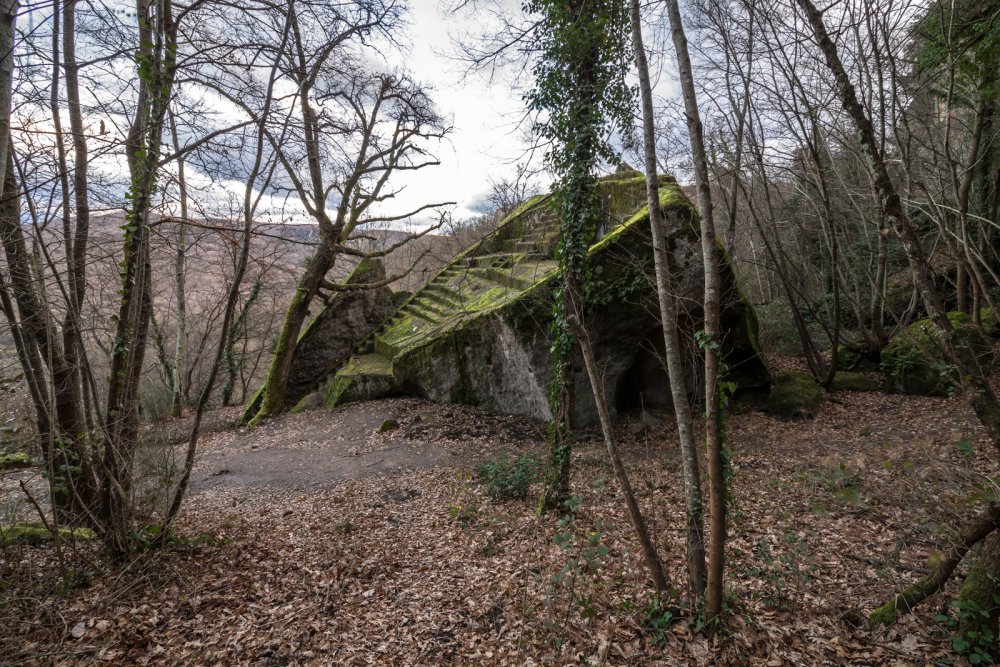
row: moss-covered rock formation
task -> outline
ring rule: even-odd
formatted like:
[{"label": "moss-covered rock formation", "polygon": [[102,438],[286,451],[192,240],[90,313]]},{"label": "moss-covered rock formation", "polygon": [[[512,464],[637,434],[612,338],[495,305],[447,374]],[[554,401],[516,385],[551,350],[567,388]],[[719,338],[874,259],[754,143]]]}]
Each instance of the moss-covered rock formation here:
[{"label": "moss-covered rock formation", "polygon": [[814,417],[818,412],[823,399],[823,393],[810,374],[799,371],[784,371],[778,376],[768,399],[767,406],[767,411],[783,420],[790,420]]},{"label": "moss-covered rock formation", "polygon": [[[546,196],[538,196],[524,203],[493,233],[460,254],[425,287],[410,298],[358,347],[350,361],[328,378],[322,391],[327,405],[333,407],[346,402],[393,395],[415,395],[437,401],[476,404],[509,413],[549,419],[547,392],[551,372],[550,349],[551,304],[557,269],[554,255],[560,226]],[[584,316],[605,376],[609,404],[621,408],[669,403],[669,389],[655,349],[662,344],[652,272],[652,255],[643,176],[637,174],[605,178],[600,185],[606,222],[600,239],[590,249],[592,274],[586,285]],[[672,179],[664,179],[660,194],[671,226],[666,243],[673,255],[685,339],[694,340],[693,331],[701,328],[702,272],[696,212]],[[743,390],[767,388],[771,377],[757,347],[757,321],[753,309],[742,296],[727,261],[723,268],[725,351],[731,379]],[[580,424],[591,423],[597,416],[585,374],[579,373],[576,412]],[[689,387],[696,392],[696,364],[692,360]],[[698,352],[692,348],[686,356],[694,361]]]},{"label": "moss-covered rock formation", "polygon": [[[360,286],[377,284],[385,280],[386,274],[382,262],[365,258],[353,270],[344,283],[345,288],[334,294],[298,337],[284,397],[286,406],[299,411],[310,407],[309,392],[313,390],[348,360],[357,345],[398,306],[397,298],[386,286],[351,289]],[[249,401],[245,414],[247,421],[257,413],[262,399],[261,389]]]},{"label": "moss-covered rock formation", "polygon": [[[885,389],[892,393],[932,396],[946,396],[954,385],[954,368],[944,355],[942,343],[935,334],[929,320],[919,319],[893,339],[881,353],[881,369],[885,378]],[[956,333],[956,344],[966,346],[984,366],[992,363],[995,345],[989,335],[992,330],[992,313],[986,312],[981,314],[982,327],[975,325],[968,314],[956,311],[947,314]]]}]

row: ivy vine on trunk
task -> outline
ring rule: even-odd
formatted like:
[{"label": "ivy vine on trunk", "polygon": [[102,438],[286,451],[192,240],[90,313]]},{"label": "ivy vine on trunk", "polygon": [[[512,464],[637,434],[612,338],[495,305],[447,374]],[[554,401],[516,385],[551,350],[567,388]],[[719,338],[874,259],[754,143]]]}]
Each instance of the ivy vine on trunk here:
[{"label": "ivy vine on trunk", "polygon": [[539,512],[560,507],[569,496],[569,466],[573,442],[572,425],[577,342],[566,324],[568,318],[580,316],[582,288],[589,274],[587,250],[596,236],[602,214],[595,172],[601,161],[617,161],[608,142],[611,129],[631,126],[633,92],[622,80],[629,35],[627,18],[622,2],[596,0],[568,3],[558,0],[530,0],[524,4],[525,11],[538,17],[537,35],[541,56],[533,68],[535,86],[527,96],[529,108],[540,116],[534,131],[551,146],[546,159],[556,178],[552,201],[561,218],[561,238],[556,252],[561,276],[555,300],[552,333],[553,377],[549,394],[551,420],[548,432],[548,460],[545,484],[539,503]]}]

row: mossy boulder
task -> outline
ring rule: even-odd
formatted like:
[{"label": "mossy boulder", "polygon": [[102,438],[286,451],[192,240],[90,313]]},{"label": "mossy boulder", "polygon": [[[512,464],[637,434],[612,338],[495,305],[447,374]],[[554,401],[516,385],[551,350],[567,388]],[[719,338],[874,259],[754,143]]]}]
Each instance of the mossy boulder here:
[{"label": "mossy boulder", "polygon": [[[365,342],[364,350],[325,382],[326,405],[394,395],[413,395],[436,401],[479,405],[501,412],[549,420],[548,389],[552,375],[551,328],[558,275],[555,251],[559,234],[559,219],[550,197],[534,197],[520,207],[490,235],[461,253],[430,282],[407,301]],[[590,247],[591,277],[585,290],[583,313],[604,378],[608,404],[616,409],[662,405],[670,400],[666,376],[655,348],[662,344],[653,271],[652,250],[644,177],[635,173],[601,179],[600,190],[605,220],[599,239]],[[671,255],[683,340],[694,341],[694,332],[703,328],[703,273],[697,211],[671,178],[662,179],[660,196],[669,227],[664,241]],[[770,387],[771,378],[757,342],[758,323],[755,312],[742,293],[728,260],[723,252],[722,281],[723,354],[738,392]],[[576,375],[575,419],[578,426],[595,422],[596,410],[588,379],[582,369]],[[693,342],[683,355],[690,360],[686,378],[691,394],[699,392],[697,350]]]},{"label": "mossy boulder", "polygon": [[[285,391],[285,407],[290,408],[297,405],[301,399],[319,388],[327,377],[348,360],[361,342],[391,314],[402,297],[395,297],[389,287],[360,287],[380,283],[386,279],[386,273],[381,260],[364,259],[354,267],[343,284],[345,288],[333,293],[325,302],[315,301],[323,306],[304,328],[298,337]],[[251,397],[245,412],[246,419],[255,415],[263,399],[262,387]]]},{"label": "mossy boulder", "polygon": [[318,391],[308,393],[304,396],[291,408],[290,413],[297,414],[323,407],[323,395]]},{"label": "mossy boulder", "polygon": [[879,382],[861,373],[845,371],[840,371],[835,374],[829,389],[835,391],[875,392],[881,389]]},{"label": "mossy boulder", "polygon": [[11,452],[7,453],[0,453],[0,471],[32,467],[34,464],[29,455],[23,452]]},{"label": "mossy boulder", "polygon": [[783,420],[790,420],[815,417],[818,412],[823,400],[823,394],[822,390],[808,373],[797,371],[784,371],[778,375],[767,402],[767,411]]},{"label": "mossy boulder", "polygon": [[378,433],[384,433],[389,432],[396,429],[399,425],[398,420],[393,418],[389,418],[384,420],[377,429]]},{"label": "mossy boulder", "polygon": [[[40,544],[54,539],[54,534],[42,524],[36,523],[17,523],[8,525],[0,525],[0,546],[6,546],[14,544]],[[96,536],[93,531],[87,528],[59,528],[59,536],[65,540],[87,540],[92,539]]]},{"label": "mossy boulder", "polygon": [[[891,393],[930,396],[946,396],[953,390],[955,368],[945,357],[942,344],[928,319],[924,318],[913,323],[891,341],[881,353],[881,369],[885,379],[885,389]],[[975,325],[969,315],[963,312],[956,311],[947,313],[955,334],[955,344],[963,346],[974,354],[980,364],[985,366],[992,363],[994,355],[994,345],[987,334],[987,329]]]}]

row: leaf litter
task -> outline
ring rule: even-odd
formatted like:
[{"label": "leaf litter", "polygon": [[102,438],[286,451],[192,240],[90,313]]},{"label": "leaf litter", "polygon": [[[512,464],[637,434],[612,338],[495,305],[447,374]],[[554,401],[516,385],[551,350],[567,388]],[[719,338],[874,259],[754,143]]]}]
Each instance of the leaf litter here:
[{"label": "leaf litter", "polygon": [[[144,554],[126,567],[102,567],[94,545],[78,545],[67,557],[75,585],[61,588],[52,546],[11,547],[0,553],[0,655],[11,664],[312,664],[387,665],[465,664],[692,665],[953,665],[946,629],[933,620],[955,594],[956,582],[889,629],[868,629],[866,614],[923,573],[957,528],[977,511],[986,478],[995,480],[999,472],[986,437],[964,400],[844,392],[830,395],[816,420],[785,423],[753,410],[730,417],[729,430],[734,470],[728,544],[726,631],[709,640],[683,621],[655,629],[645,617],[654,597],[598,435],[585,435],[574,454],[573,487],[578,500],[572,523],[534,515],[533,492],[526,501],[497,501],[486,496],[476,479],[476,464],[499,453],[544,453],[544,424],[461,406],[395,399],[279,418],[261,430],[219,432],[206,438],[195,474],[205,477],[249,452],[268,451],[278,472],[287,453],[305,449],[334,460],[376,458],[393,449],[418,451],[403,469],[363,468],[350,476],[304,482],[296,472],[201,485],[189,496],[175,530],[183,540],[164,552]],[[682,479],[671,415],[663,412],[644,429],[629,429],[631,416],[621,420],[619,436],[637,494],[676,587],[685,580]],[[399,421],[399,428],[379,434],[375,426],[388,414]]]}]

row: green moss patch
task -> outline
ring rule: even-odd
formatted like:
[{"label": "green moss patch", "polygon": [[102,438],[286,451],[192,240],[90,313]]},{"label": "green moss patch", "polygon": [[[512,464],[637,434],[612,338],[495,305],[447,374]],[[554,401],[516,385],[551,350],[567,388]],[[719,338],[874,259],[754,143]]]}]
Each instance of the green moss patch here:
[{"label": "green moss patch", "polygon": [[778,376],[767,402],[767,411],[783,420],[790,420],[814,417],[818,412],[823,399],[822,390],[808,373],[797,371],[785,371]]},{"label": "green moss patch", "polygon": [[323,403],[330,409],[359,398],[374,398],[388,393],[395,385],[392,360],[380,354],[367,354],[354,357],[330,380],[323,387]]},{"label": "green moss patch", "polygon": [[842,371],[836,373],[830,386],[831,391],[875,392],[880,390],[880,384],[875,380],[863,374],[855,372]]},{"label": "green moss patch", "polygon": [[398,420],[391,418],[383,421],[377,429],[379,433],[385,433],[396,429],[399,425]]},{"label": "green moss patch", "polygon": [[[7,525],[0,525],[0,546],[6,546],[14,544],[40,544],[54,539],[54,534],[41,524],[35,523],[18,523]],[[65,540],[87,540],[92,539],[96,536],[93,531],[87,528],[60,528],[58,532],[61,538]]]},{"label": "green moss patch", "polygon": [[0,453],[0,471],[7,470],[25,468],[33,466],[34,464],[29,455],[23,452],[11,452],[9,453]]}]

